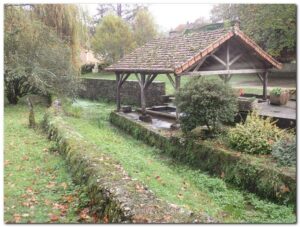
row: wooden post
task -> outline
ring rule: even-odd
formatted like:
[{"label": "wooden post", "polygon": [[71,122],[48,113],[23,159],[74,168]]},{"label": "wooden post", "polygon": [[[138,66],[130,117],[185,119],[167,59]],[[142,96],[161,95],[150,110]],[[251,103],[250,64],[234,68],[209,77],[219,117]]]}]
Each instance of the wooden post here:
[{"label": "wooden post", "polygon": [[[229,41],[227,41],[227,46],[226,61],[226,68],[229,72],[230,66],[230,58],[229,45]],[[230,80],[231,76],[230,74],[227,74],[227,76],[224,76],[225,80],[224,82],[226,83]]]},{"label": "wooden post", "polygon": [[140,85],[141,89],[141,101],[142,115],[146,115],[146,105],[145,90],[145,74],[141,74],[141,87]]},{"label": "wooden post", "polygon": [[[175,74],[174,73],[175,79],[175,86],[176,92],[178,91],[180,87],[181,77],[182,76],[179,76]],[[178,107],[176,105],[176,121],[180,120],[179,119],[179,115],[180,111]]]},{"label": "wooden post", "polygon": [[119,73],[115,73],[116,75],[116,88],[117,86],[116,93],[116,100],[117,108],[117,112],[119,112],[121,108],[120,92],[121,84],[121,80],[120,75]]},{"label": "wooden post", "polygon": [[263,100],[266,100],[267,98],[267,91],[268,77],[268,72],[267,70],[264,74],[263,87]]}]

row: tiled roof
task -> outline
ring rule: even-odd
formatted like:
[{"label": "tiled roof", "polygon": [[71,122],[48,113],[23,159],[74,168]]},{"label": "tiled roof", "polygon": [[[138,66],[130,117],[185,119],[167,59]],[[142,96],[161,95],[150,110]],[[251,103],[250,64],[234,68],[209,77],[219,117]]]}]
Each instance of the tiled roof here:
[{"label": "tiled roof", "polygon": [[[156,39],[151,41],[127,55],[116,63],[105,69],[111,71],[134,72],[153,72],[164,73],[171,72],[180,73],[182,72],[226,41],[235,35],[241,36],[241,39],[249,41],[244,43],[247,44],[252,48],[259,52],[262,57],[276,67],[280,67],[280,64],[274,59],[260,48],[249,38],[241,32],[237,32],[230,29],[220,29],[207,32],[192,33],[182,36],[178,36]],[[256,45],[256,47],[252,46]]]}]

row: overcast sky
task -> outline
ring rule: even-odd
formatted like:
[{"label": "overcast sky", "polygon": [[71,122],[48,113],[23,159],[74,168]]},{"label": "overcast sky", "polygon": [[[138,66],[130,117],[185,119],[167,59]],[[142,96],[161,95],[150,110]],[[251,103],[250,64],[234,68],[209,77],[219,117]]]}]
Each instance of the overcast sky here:
[{"label": "overcast sky", "polygon": [[[180,3],[174,4],[155,4],[151,3],[148,8],[154,17],[156,22],[163,31],[167,31],[174,28],[180,24],[184,24],[188,22],[194,22],[197,18],[202,17],[209,19],[210,15],[210,11],[214,4],[178,4]],[[97,4],[81,4],[88,9],[90,15],[94,15],[96,12]]]}]

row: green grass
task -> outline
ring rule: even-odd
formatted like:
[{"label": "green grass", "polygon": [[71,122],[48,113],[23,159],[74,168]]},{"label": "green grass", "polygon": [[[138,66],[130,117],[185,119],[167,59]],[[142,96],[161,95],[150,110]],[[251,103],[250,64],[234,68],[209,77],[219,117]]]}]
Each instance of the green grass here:
[{"label": "green grass", "polygon": [[[231,86],[240,88],[241,86],[238,85],[239,83],[247,81],[259,81],[258,77],[254,76],[256,75],[250,75],[247,74],[243,75],[233,75],[229,83]],[[88,73],[81,76],[84,78],[99,78],[106,79],[115,80],[115,74],[108,72],[101,72],[99,73]],[[174,94],[174,89],[169,80],[167,76],[163,74],[161,74],[156,77],[155,81],[158,81],[165,82],[166,86],[166,94]],[[243,86],[245,92],[248,93],[262,95],[262,87],[260,88],[251,87]],[[186,76],[182,76],[184,77],[181,77],[181,86],[182,86],[189,81],[191,77]],[[213,75],[206,78],[213,79],[220,79],[218,75]],[[128,80],[136,80],[136,76],[132,74],[132,75],[129,76]]]},{"label": "green grass", "polygon": [[131,176],[141,181],[145,184],[160,198],[190,209],[197,213],[203,211],[216,218],[221,222],[232,223],[295,223],[295,217],[292,207],[278,205],[267,201],[261,200],[253,194],[240,191],[227,185],[220,179],[209,176],[203,172],[189,168],[188,166],[178,164],[163,154],[160,150],[156,149],[136,140],[111,126],[108,121],[108,114],[114,109],[114,105],[103,103],[92,102],[80,100],[73,106],[81,106],[83,110],[81,119],[72,117],[65,117],[65,120],[70,124],[89,141],[96,144],[102,151],[111,155],[120,162]]},{"label": "green grass", "polygon": [[[78,223],[89,220],[85,219],[81,221],[78,213],[82,208],[83,202],[87,202],[87,197],[82,191],[79,186],[75,186],[72,181],[67,169],[66,163],[59,153],[55,151],[54,144],[47,140],[44,134],[37,130],[30,129],[28,126],[28,106],[20,104],[16,106],[6,105],[4,111],[4,221],[7,223]],[[37,121],[41,120],[45,107],[35,107],[35,116]]]}]

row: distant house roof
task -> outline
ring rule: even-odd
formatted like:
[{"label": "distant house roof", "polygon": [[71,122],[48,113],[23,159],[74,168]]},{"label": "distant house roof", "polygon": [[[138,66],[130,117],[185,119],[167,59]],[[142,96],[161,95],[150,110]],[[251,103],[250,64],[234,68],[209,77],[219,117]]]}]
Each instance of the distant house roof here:
[{"label": "distant house roof", "polygon": [[105,69],[109,71],[122,72],[146,72],[169,73],[174,73],[178,74],[184,71],[210,53],[215,49],[233,37],[237,37],[247,46],[252,49],[264,60],[273,66],[280,69],[282,65],[262,49],[252,40],[237,28],[233,29],[221,29],[184,35],[164,38],[155,39],[142,46],[124,57],[116,63]]}]

